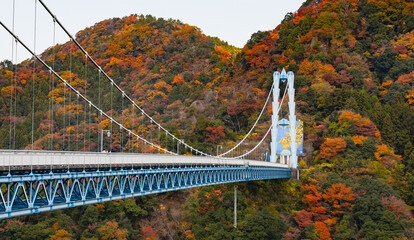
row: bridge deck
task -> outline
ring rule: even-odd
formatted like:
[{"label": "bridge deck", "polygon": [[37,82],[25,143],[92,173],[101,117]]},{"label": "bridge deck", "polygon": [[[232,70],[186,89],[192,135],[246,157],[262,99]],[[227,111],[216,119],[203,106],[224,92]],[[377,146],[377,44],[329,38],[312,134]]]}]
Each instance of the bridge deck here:
[{"label": "bridge deck", "polygon": [[288,168],[288,165],[284,164],[245,159],[240,159],[212,158],[201,156],[179,155],[155,154],[127,153],[108,153],[86,152],[41,151],[11,150],[0,150],[0,171],[14,170],[41,169],[93,168],[122,167],[155,166],[248,166],[257,167],[280,168]]},{"label": "bridge deck", "polygon": [[291,170],[287,165],[253,160],[235,160],[194,156],[147,154],[71,152],[31,151],[0,151],[0,219],[90,204],[151,194],[203,186],[226,183],[267,179],[291,178]]}]

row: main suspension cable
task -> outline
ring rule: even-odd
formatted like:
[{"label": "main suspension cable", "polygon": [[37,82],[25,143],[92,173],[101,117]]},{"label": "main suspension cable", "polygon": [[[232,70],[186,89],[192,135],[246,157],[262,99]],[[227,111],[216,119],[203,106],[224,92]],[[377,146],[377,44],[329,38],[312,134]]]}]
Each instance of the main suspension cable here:
[{"label": "main suspension cable", "polygon": [[241,144],[244,142],[254,129],[255,128],[263,113],[266,108],[268,102],[272,93],[273,87],[274,87],[274,83],[273,83],[269,92],[268,96],[262,109],[258,117],[252,127],[249,131],[239,143],[234,146],[234,147],[227,151],[217,156],[219,157],[224,156],[231,152],[235,149]]},{"label": "main suspension cable", "polygon": [[[38,0],[46,10],[59,25],[70,38],[85,55],[98,69],[102,71],[103,75],[122,93],[132,104],[132,105],[138,109],[148,118],[152,121],[168,135],[169,135],[174,139],[181,143],[192,150],[195,150],[196,153],[200,153],[201,155],[213,157],[211,155],[194,148],[186,143],[182,140],[178,138],[162,126],[157,122],[150,116],[130,98],[109,76],[95,61],[86,51],[80,44],[69,32],[50,10],[43,2],[42,0]],[[234,150],[236,148],[248,137],[253,130],[264,110],[263,109],[255,124],[250,130],[243,140],[233,148],[226,152],[218,156],[223,156]],[[271,91],[270,92],[266,102],[268,101]],[[272,87],[273,89],[273,84]]]},{"label": "main suspension cable", "polygon": [[[153,120],[155,124],[166,133],[166,139],[169,134],[173,139],[173,144],[175,139],[177,140],[178,144],[183,144],[184,146],[189,148],[192,153],[193,149],[196,153],[200,153],[201,155],[213,157],[209,154],[205,153],[194,148],[175,136],[157,122],[150,116],[129,97],[109,76],[92,58],[86,51],[79,43],[67,30],[56,17],[41,0],[38,0],[41,4],[52,17],[55,23],[59,23],[58,24],[75,44],[85,55],[86,62],[88,58],[93,64],[111,83],[111,94],[112,92],[112,86],[116,85],[115,86],[122,94],[124,96],[131,102],[133,106],[140,110],[142,114],[149,118],[151,123]],[[251,133],[256,126],[263,113],[271,94],[273,87],[273,83],[272,86],[264,106],[255,123],[248,133],[237,145],[228,151],[217,156],[219,157],[223,156],[231,152],[243,143]],[[67,82],[62,78],[51,68],[39,58],[25,46],[24,46],[28,51],[44,65],[50,69],[50,72],[57,76],[62,82],[63,80],[66,87]],[[101,112],[101,115],[105,115],[111,119],[111,129],[113,121],[121,126],[121,131],[123,127],[126,131],[127,130],[124,126],[113,119],[112,109],[111,112],[111,117],[104,113],[102,113],[102,110],[93,105],[97,110]],[[91,102],[85,97],[80,94],[77,90],[70,86],[71,89],[77,92],[78,96],[82,98],[91,104]],[[11,32],[7,29],[5,25],[1,23],[2,26],[11,33],[13,37],[23,45],[23,43]],[[133,133],[138,138],[143,139],[145,144],[148,142],[148,141]],[[52,107],[51,111],[53,111],[53,99],[52,102]],[[86,85],[85,87],[85,96],[86,94]],[[51,147],[53,147],[52,144],[52,138],[51,141]],[[111,106],[112,104],[112,96],[111,98]],[[86,106],[84,110],[86,113]],[[149,144],[154,145],[153,142]],[[53,122],[49,123],[53,125]],[[166,151],[163,149],[164,153]],[[174,143],[173,146],[174,149]]]},{"label": "main suspension cable", "polygon": [[146,117],[155,122],[155,124],[161,128],[166,134],[171,136],[174,139],[178,140],[190,148],[202,154],[203,155],[208,156],[212,156],[208,154],[194,148],[186,143],[182,140],[178,139],[176,136],[171,133],[157,122],[150,116],[140,107],[117,85],[114,80],[109,77],[109,76],[96,62],[87,52],[80,44],[69,32],[50,10],[43,2],[44,1],[40,0],[39,1],[45,9],[52,17],[58,24],[62,29],[76,45],[87,57],[93,64],[96,67],[101,70],[103,75],[122,93],[120,94],[125,94],[125,96],[133,105],[134,106],[142,112]]},{"label": "main suspension cable", "polygon": [[22,45],[26,50],[44,66],[55,76],[66,85],[74,92],[77,94],[78,98],[81,98],[93,107],[103,115],[119,126],[121,128],[127,131],[143,141],[144,143],[154,147],[166,153],[172,154],[173,155],[177,155],[176,153],[163,149],[150,142],[144,138],[134,133],[130,130],[124,127],[123,125],[107,114],[88,99],[84,96],[64,79],[51,67],[38,56],[34,54],[34,52],[28,47],[6,26],[0,20],[0,25],[16,39],[16,41]]},{"label": "main suspension cable", "polygon": [[[235,158],[237,159],[242,158],[247,155],[254,151],[264,140],[269,133],[272,128],[273,124],[273,122],[264,136],[258,144],[253,148],[249,151],[244,154],[242,154],[238,156],[234,157]],[[288,83],[285,88],[284,93],[282,97],[281,104],[279,106],[278,110],[276,114],[277,114],[281,111],[282,105],[285,99],[286,94],[288,86]],[[244,140],[245,139],[241,140],[244,141]],[[242,142],[238,143],[241,144],[241,143]]]}]

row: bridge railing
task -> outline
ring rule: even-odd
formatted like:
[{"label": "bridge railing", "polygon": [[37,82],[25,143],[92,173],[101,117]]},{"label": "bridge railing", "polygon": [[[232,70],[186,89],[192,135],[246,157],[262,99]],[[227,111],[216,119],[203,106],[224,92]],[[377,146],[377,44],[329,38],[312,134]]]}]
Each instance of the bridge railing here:
[{"label": "bridge railing", "polygon": [[21,150],[17,151],[3,150],[0,153],[0,168],[4,171],[9,169],[45,169],[86,168],[126,167],[157,166],[242,166],[273,167],[286,168],[289,166],[285,164],[274,163],[245,159],[231,159],[207,157],[202,156],[180,155],[152,154],[113,153],[80,152],[50,151],[43,151]]}]

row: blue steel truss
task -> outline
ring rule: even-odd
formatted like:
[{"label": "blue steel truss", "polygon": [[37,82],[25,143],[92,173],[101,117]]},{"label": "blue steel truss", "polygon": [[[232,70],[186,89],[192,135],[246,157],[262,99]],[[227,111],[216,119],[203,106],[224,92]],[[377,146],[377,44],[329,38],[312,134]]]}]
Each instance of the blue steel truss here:
[{"label": "blue steel truss", "polygon": [[132,169],[124,170],[109,170],[105,171],[93,169],[81,172],[62,172],[40,173],[4,176],[0,177],[0,219],[79,206],[157,193],[210,185],[235,182],[269,179],[290,178],[291,174],[291,169],[242,166],[203,166],[199,167],[173,167]]}]

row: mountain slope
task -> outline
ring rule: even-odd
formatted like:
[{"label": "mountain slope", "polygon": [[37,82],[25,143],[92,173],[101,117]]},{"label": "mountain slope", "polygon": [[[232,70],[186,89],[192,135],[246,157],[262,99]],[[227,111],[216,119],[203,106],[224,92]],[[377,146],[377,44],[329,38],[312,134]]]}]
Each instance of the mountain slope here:
[{"label": "mountain slope", "polygon": [[[409,239],[413,237],[413,218],[410,210],[414,204],[414,107],[414,5],[412,1],[360,0],[307,0],[297,12],[290,14],[274,30],[254,33],[243,49],[239,50],[217,39],[205,36],[197,28],[171,20],[156,19],[150,16],[131,16],[121,19],[106,20],[78,33],[77,38],[87,50],[128,94],[132,95],[144,109],[174,132],[196,146],[208,151],[214,151],[217,144],[229,146],[246,133],[261,107],[272,83],[272,73],[283,68],[294,72],[298,118],[305,122],[305,144],[306,156],[301,160],[302,176],[300,181],[259,181],[239,184],[239,229],[232,228],[232,185],[216,186],[147,198],[116,202],[63,211],[68,220],[66,224],[52,217],[55,213],[40,215],[52,219],[38,222],[26,217],[2,223],[2,231],[9,236],[23,233],[14,230],[26,222],[23,232],[39,223],[47,226],[45,232],[36,234],[40,238],[58,234],[59,227],[74,237],[101,238],[107,229],[113,229],[119,236],[144,237],[203,239],[281,239],[386,239],[394,238]],[[47,120],[53,99],[55,149],[76,146],[76,142],[68,143],[67,138],[88,133],[84,129],[92,129],[92,136],[97,135],[98,121],[89,123],[83,118],[86,108],[64,93],[63,86],[56,85],[54,90],[48,85],[49,77],[46,71],[38,68],[36,77],[37,89],[36,116],[36,148],[48,149],[50,124]],[[141,129],[141,117],[122,104],[122,96],[114,92],[112,97],[109,85],[101,89],[105,96],[100,101],[98,96],[99,74],[87,64],[85,69],[84,57],[69,43],[49,48],[42,56],[66,76],[68,67],[72,66],[74,84],[84,83],[85,73],[88,77],[88,95],[108,111],[112,107],[112,114],[140,133],[150,137],[151,128]],[[32,72],[30,62],[24,62],[17,67],[17,88],[10,88],[13,67],[6,62],[0,70],[2,118],[0,133],[7,140],[10,120],[7,116],[11,90],[16,89],[19,109],[16,120],[17,149],[30,146],[31,116],[30,99]],[[128,140],[115,142],[121,135],[115,129],[112,145],[108,146],[114,151],[129,150]],[[62,121],[62,113],[72,111],[72,129]],[[223,134],[212,135],[211,128],[218,130],[221,125]],[[78,115],[83,127],[76,129],[75,119]],[[63,101],[72,105],[64,112]],[[8,148],[9,142],[3,140],[1,147]],[[287,106],[283,105],[282,112],[287,114]],[[112,106],[110,98],[118,99]],[[86,148],[81,141],[79,149]],[[91,218],[82,217],[86,212]],[[60,222],[52,229],[53,222]]]},{"label": "mountain slope", "polygon": [[[113,19],[102,21],[94,26],[81,31],[76,35],[77,39],[86,50],[123,90],[129,95],[148,113],[176,134],[190,134],[195,126],[193,116],[189,116],[189,108],[193,107],[197,112],[201,110],[208,119],[214,119],[217,103],[213,96],[216,88],[228,75],[227,70],[231,65],[231,51],[236,53],[237,49],[218,39],[205,36],[198,28],[172,20],[157,19],[151,16],[140,16],[133,15],[120,19]],[[43,68],[37,64],[36,73],[36,96],[37,116],[35,120],[35,149],[47,149],[47,140],[52,133],[56,144],[53,149],[64,149],[64,141],[75,133],[79,136],[90,135],[84,131],[92,130],[92,140],[97,134],[98,124],[105,125],[100,119],[95,119],[96,113],[79,103],[73,95]],[[66,79],[70,80],[79,91],[86,94],[95,104],[114,116],[120,121],[125,121],[124,117],[130,119],[128,125],[137,131],[143,117],[135,115],[129,104],[125,106],[120,93],[110,86],[109,82],[88,62],[71,41],[65,44],[51,47],[42,54],[42,58]],[[23,136],[30,132],[31,104],[26,104],[30,98],[33,72],[31,63],[27,60],[15,68],[5,61],[1,69],[2,109],[3,117],[0,129],[2,136],[9,138],[8,130],[10,97],[19,108],[17,112],[16,130],[22,137],[12,141],[15,148],[30,147],[30,138]],[[149,129],[142,129],[140,134],[150,137]],[[1,142],[0,148],[9,148],[10,142]],[[114,151],[120,151],[120,142],[115,146],[109,146]],[[49,111],[53,108],[52,121],[43,118],[50,118]],[[79,129],[74,126],[77,122],[85,124]],[[205,134],[198,140],[204,143]],[[85,146],[78,146],[77,149],[90,148]],[[87,115],[96,121],[89,122]],[[87,89],[81,86],[87,83]],[[66,148],[73,147],[66,143]],[[10,79],[14,80],[11,87]],[[215,128],[217,124],[210,123]],[[113,136],[119,138],[119,133]],[[69,117],[71,110],[74,114]],[[177,131],[178,125],[181,132]]]}]

